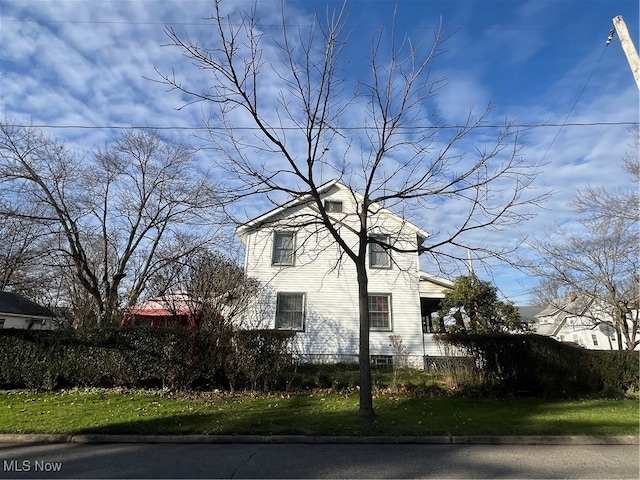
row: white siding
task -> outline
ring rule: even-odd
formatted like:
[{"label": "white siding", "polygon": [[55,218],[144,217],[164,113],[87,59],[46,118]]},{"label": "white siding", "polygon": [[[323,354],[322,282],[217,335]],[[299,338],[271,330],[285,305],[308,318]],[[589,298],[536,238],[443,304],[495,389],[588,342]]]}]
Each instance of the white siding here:
[{"label": "white siding", "polygon": [[[246,273],[265,284],[263,296],[257,304],[253,318],[247,321],[258,328],[274,328],[275,322],[276,292],[293,292],[306,294],[306,317],[304,331],[297,334],[299,353],[305,355],[350,356],[358,354],[358,289],[355,266],[351,260],[341,253],[336,242],[327,230],[316,225],[296,226],[311,219],[314,213],[306,207],[296,207],[286,211],[286,216],[248,233],[246,240]],[[370,331],[371,355],[393,355],[388,335],[400,335],[410,355],[422,358],[423,344],[420,315],[420,298],[418,257],[416,253],[406,254],[391,252],[393,266],[389,269],[368,269],[370,294],[391,294],[391,331]],[[404,227],[397,217],[381,214],[372,224],[372,233],[388,234],[398,247],[416,249],[416,232]],[[343,202],[343,214],[333,214],[340,225],[341,236],[352,247],[357,246],[357,236],[347,227],[355,222],[356,205],[353,196],[346,189],[334,188],[324,197]],[[280,230],[296,230],[296,257],[294,266],[272,266],[273,233]]]},{"label": "white siding", "polygon": [[49,330],[58,328],[57,322],[53,319],[49,317],[34,316],[22,315],[10,313],[0,313],[0,328],[9,329],[11,328],[16,329]]}]

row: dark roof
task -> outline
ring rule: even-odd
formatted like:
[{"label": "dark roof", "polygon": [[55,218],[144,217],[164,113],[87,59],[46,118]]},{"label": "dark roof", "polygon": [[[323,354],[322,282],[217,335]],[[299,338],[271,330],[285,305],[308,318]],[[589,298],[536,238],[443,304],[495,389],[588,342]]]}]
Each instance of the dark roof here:
[{"label": "dark roof", "polygon": [[521,319],[530,322],[534,322],[538,314],[544,310],[544,306],[517,306],[516,309],[517,309]]},{"label": "dark roof", "polygon": [[568,316],[581,316],[593,302],[593,299],[585,296],[576,296],[574,297],[568,296],[566,297],[556,298],[542,311],[535,317],[556,317],[558,320],[563,319]]},{"label": "dark roof", "polygon": [[556,336],[568,317],[582,316],[593,302],[593,299],[585,296],[573,296],[569,296],[554,299],[546,308],[536,315],[536,320],[534,327],[537,334]]},{"label": "dark roof", "polygon": [[20,315],[41,316],[51,317],[55,316],[49,309],[38,304],[19,294],[4,291],[0,291],[0,314],[5,313],[16,314]]}]

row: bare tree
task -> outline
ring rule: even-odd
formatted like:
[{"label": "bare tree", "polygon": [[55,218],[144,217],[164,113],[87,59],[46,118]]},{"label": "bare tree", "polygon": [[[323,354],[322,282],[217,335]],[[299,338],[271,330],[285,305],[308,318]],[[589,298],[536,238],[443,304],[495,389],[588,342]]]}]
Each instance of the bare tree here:
[{"label": "bare tree", "polygon": [[200,249],[180,262],[171,263],[154,277],[155,290],[154,295],[169,297],[172,292],[184,292],[178,298],[185,304],[194,318],[199,329],[221,332],[238,328],[241,315],[259,291],[259,283],[254,279],[247,277],[243,269],[232,259],[223,254],[206,249]]},{"label": "bare tree", "polygon": [[[447,202],[458,202],[463,210],[454,229],[431,234],[430,242],[412,250],[431,254],[435,260],[465,258],[468,247],[474,250],[478,258],[504,257],[508,252],[468,243],[465,235],[481,229],[499,229],[520,223],[531,215],[530,206],[542,200],[544,196],[529,196],[528,188],[538,173],[536,167],[522,159],[517,130],[506,124],[496,137],[473,149],[467,140],[488,118],[490,106],[476,117],[471,110],[465,122],[452,129],[444,128],[429,103],[446,82],[431,75],[431,67],[447,37],[442,30],[436,32],[431,46],[416,45],[407,37],[382,28],[378,37],[373,39],[366,78],[351,82],[343,67],[349,38],[346,6],[304,20],[308,26],[291,28],[282,6],[280,29],[269,36],[260,23],[255,9],[226,15],[217,0],[212,19],[214,34],[210,48],[166,28],[167,37],[197,68],[210,76],[208,89],[183,82],[177,75],[159,72],[163,82],[186,95],[193,101],[210,105],[210,139],[224,155],[221,165],[237,182],[232,186],[240,199],[247,195],[263,195],[279,204],[288,199],[307,195],[317,214],[306,221],[327,230],[347,258],[356,265],[359,299],[360,416],[373,418],[369,356],[369,324],[367,246],[374,243],[383,249],[401,251],[400,243],[386,242],[371,233],[384,207],[399,210],[409,221]],[[336,223],[323,204],[318,188],[327,174],[338,179],[353,191],[358,207],[355,245],[344,239],[345,226]]]},{"label": "bare tree", "polygon": [[640,307],[640,239],[637,188],[640,177],[640,160],[638,156],[639,136],[636,129],[634,133],[634,153],[625,155],[622,167],[628,175],[630,188],[608,189],[590,186],[576,193],[572,207],[579,216],[573,230],[564,229],[542,241],[538,241],[533,245],[539,257],[531,267],[533,272],[540,277],[542,286],[552,284],[594,300],[595,304],[602,312],[596,311],[592,318],[594,326],[607,325],[616,330],[619,350],[623,348],[623,339],[628,349],[633,350],[640,342],[640,323],[638,318]]},{"label": "bare tree", "polygon": [[[14,208],[1,213],[14,218],[30,219],[46,226],[57,238],[61,261],[59,267],[66,271],[72,267],[74,284],[68,291],[80,288],[90,295],[96,320],[100,324],[111,324],[117,321],[122,302],[133,304],[144,289],[151,275],[165,264],[188,255],[195,249],[209,242],[218,230],[220,198],[212,181],[195,168],[193,149],[185,145],[168,143],[152,132],[126,132],[112,145],[96,152],[88,161],[35,129],[15,127],[5,122],[0,127],[0,176],[3,192],[17,201]],[[43,213],[36,218],[25,210],[30,205],[38,205]]]},{"label": "bare tree", "polygon": [[[0,237],[2,241],[0,245],[0,290],[9,290],[26,295],[32,298],[36,298],[39,285],[38,278],[41,274],[40,263],[49,250],[49,240],[48,231],[41,224],[33,222],[32,219],[0,214]],[[0,203],[0,209],[4,211],[14,210],[4,198]]]}]

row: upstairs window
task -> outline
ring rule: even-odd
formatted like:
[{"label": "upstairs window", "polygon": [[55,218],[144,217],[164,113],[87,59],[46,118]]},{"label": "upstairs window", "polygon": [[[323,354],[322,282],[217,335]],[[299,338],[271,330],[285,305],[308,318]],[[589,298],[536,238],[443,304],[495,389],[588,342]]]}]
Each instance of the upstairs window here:
[{"label": "upstairs window", "polygon": [[341,201],[339,201],[325,200],[324,204],[325,210],[328,213],[342,213],[343,211],[343,205]]},{"label": "upstairs window", "polygon": [[304,331],[305,307],[305,293],[277,293],[276,320],[275,326],[277,329]]},{"label": "upstairs window", "polygon": [[294,256],[295,246],[295,234],[292,232],[275,232],[274,235],[272,261],[272,265],[283,266],[289,266],[294,265],[295,255]]},{"label": "upstairs window", "polygon": [[[391,258],[388,249],[378,243],[370,243],[369,247],[370,261],[370,268],[391,268]],[[389,235],[372,235],[370,239],[389,245]]]},{"label": "upstairs window", "polygon": [[375,294],[369,296],[370,329],[373,330],[391,330],[391,296],[387,294]]}]

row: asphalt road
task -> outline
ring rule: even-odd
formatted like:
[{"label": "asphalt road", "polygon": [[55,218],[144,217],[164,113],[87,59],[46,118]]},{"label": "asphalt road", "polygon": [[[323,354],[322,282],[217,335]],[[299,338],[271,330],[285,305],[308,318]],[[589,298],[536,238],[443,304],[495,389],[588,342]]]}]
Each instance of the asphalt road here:
[{"label": "asphalt road", "polygon": [[15,479],[40,478],[335,478],[425,478],[478,479],[483,478],[592,479],[640,479],[639,445],[467,445],[287,444],[88,444],[67,443],[47,444],[0,444],[0,478]]}]

